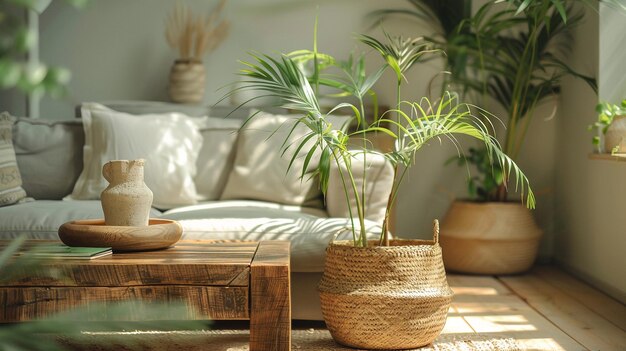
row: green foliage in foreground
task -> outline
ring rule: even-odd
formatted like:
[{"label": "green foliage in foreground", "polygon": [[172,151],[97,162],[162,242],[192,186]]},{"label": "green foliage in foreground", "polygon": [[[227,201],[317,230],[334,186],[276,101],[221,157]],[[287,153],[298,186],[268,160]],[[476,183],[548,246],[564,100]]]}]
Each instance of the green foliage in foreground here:
[{"label": "green foliage in foreground", "polygon": [[[36,321],[19,323],[8,325],[0,325],[0,350],[21,351],[58,351],[65,350],[67,345],[59,340],[59,336],[73,344],[81,341],[82,333],[86,331],[109,331],[160,330],[169,331],[174,330],[205,329],[209,323],[205,321],[189,321],[190,312],[189,307],[182,303],[167,303],[136,301],[102,304],[94,303],[76,308]],[[12,241],[4,250],[0,251],[0,281],[5,281],[21,278],[14,274],[18,266],[20,274],[27,277],[38,271],[46,261],[31,257],[27,254],[15,256],[17,252],[21,250],[26,237],[22,236]],[[131,348],[141,349],[143,345],[135,339],[112,333],[107,336],[107,342],[113,342]],[[128,321],[138,318],[143,321]]]},{"label": "green foliage in foreground", "polygon": [[[27,93],[35,92],[57,96],[64,94],[66,85],[70,78],[70,72],[66,69],[60,67],[48,66],[42,63],[32,64],[25,62],[25,57],[31,48],[38,46],[37,35],[25,24],[24,14],[31,10],[39,13],[45,9],[47,1],[37,0],[2,0],[0,4],[0,89],[8,89],[15,88]],[[66,0],[71,6],[80,7],[85,5],[88,0]]]}]

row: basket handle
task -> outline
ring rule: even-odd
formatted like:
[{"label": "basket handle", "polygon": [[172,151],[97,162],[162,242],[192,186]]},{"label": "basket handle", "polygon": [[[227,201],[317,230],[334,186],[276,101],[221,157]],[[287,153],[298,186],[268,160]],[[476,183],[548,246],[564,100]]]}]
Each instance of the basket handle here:
[{"label": "basket handle", "polygon": [[330,240],[329,244],[335,243],[334,242],[341,233],[345,230],[350,230],[350,228],[348,227],[342,227],[333,234]]},{"label": "basket handle", "polygon": [[440,234],[439,222],[436,218],[433,222],[433,240],[435,244],[438,244],[439,242],[439,232]]}]

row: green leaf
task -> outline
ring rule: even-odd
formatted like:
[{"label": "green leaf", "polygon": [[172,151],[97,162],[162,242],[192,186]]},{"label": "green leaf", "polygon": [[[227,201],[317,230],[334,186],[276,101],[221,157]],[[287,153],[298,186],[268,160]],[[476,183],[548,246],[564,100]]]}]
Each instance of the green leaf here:
[{"label": "green leaf", "polygon": [[359,94],[360,96],[364,96],[373,86],[380,78],[388,66],[384,65],[385,66],[380,67],[377,71],[368,77],[367,78],[359,88]]},{"label": "green leaf", "polygon": [[8,88],[13,87],[17,84],[20,79],[21,75],[21,69],[20,65],[13,61],[9,60],[0,59],[0,87],[4,88]]},{"label": "green leaf", "polygon": [[474,179],[469,179],[468,182],[468,193],[471,199],[472,198],[476,198],[477,196],[477,191],[476,186],[473,180]]},{"label": "green leaf", "polygon": [[533,0],[524,0],[519,6],[516,11],[515,15],[519,15],[521,13],[530,5]]},{"label": "green leaf", "polygon": [[561,0],[551,0],[552,3],[555,7],[562,19],[563,23],[567,23],[567,12]]},{"label": "green leaf", "polygon": [[318,169],[319,169],[320,182],[320,186],[321,190],[324,195],[327,193],[329,181],[331,164],[331,150],[329,147],[325,147],[322,151],[320,157]]}]

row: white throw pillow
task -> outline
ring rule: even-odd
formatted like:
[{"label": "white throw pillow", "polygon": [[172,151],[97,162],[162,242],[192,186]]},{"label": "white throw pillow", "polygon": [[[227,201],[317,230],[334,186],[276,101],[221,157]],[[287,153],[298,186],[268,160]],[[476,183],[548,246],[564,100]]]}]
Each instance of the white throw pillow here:
[{"label": "white throw pillow", "polygon": [[[353,150],[350,163],[354,179],[360,197],[363,186],[363,172],[364,160],[367,161],[365,185],[365,196],[366,200],[365,213],[365,218],[379,224],[383,223],[385,216],[385,212],[394,181],[394,172],[393,167],[389,161],[381,154],[370,152],[364,157],[363,151]],[[357,208],[355,195],[352,190],[348,190],[350,205],[346,200],[343,182],[340,174],[340,170],[336,163],[332,161],[326,199],[327,209],[329,216],[343,218],[350,216],[350,208],[353,212]],[[340,162],[342,174],[347,175],[347,167],[344,162]],[[355,217],[357,213],[352,213]]]},{"label": "white throw pillow", "polygon": [[65,199],[76,200],[98,199],[101,193],[107,185],[107,181],[102,177],[102,165],[111,160],[145,158],[145,182],[154,194],[153,207],[167,209],[184,205],[196,204],[197,196],[194,180],[196,173],[196,162],[202,143],[202,138],[195,123],[188,117],[179,113],[133,115],[115,111],[96,103],[84,103],[81,109],[85,133],[84,160],[83,170],[76,183],[72,193]]},{"label": "white throw pillow", "polygon": [[[240,131],[234,165],[223,193],[220,199],[248,199],[266,201],[290,205],[296,205],[323,208],[322,198],[317,179],[310,179],[306,174],[304,179],[300,179],[301,173],[308,151],[307,147],[302,148],[291,168],[287,171],[292,156],[299,143],[310,130],[304,125],[300,124],[291,132],[293,127],[300,115],[275,115],[264,112],[260,112]],[[349,117],[331,116],[331,121],[338,129],[349,121]],[[281,147],[291,131],[290,139],[285,146],[294,143],[284,155]],[[311,158],[309,169],[315,168],[320,156],[319,152]]]},{"label": "white throw pillow", "polygon": [[198,127],[203,138],[202,146],[196,163],[197,167],[197,173],[195,179],[196,188],[200,201],[210,201],[219,199],[223,191],[234,163],[235,153],[235,143],[237,139],[239,129],[244,121],[239,119],[207,117],[209,118],[193,118],[197,123]]}]

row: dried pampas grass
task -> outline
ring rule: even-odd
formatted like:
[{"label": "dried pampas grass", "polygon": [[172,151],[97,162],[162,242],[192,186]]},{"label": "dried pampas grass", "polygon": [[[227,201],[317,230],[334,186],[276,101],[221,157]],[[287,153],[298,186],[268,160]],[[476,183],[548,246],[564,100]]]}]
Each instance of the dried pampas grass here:
[{"label": "dried pampas grass", "polygon": [[178,51],[181,60],[194,61],[201,61],[202,56],[215,50],[228,34],[230,23],[221,17],[224,8],[227,0],[220,0],[218,4],[205,16],[200,15],[196,17],[188,7],[183,3],[178,2],[173,11],[167,16],[165,34],[166,39],[170,47]]}]

